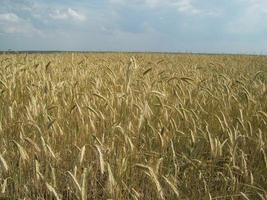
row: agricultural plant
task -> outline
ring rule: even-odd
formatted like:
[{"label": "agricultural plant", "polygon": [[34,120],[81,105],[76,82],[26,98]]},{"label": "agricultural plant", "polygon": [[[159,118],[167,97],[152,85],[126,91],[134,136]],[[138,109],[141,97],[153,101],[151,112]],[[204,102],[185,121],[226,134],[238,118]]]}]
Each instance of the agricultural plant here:
[{"label": "agricultural plant", "polygon": [[150,199],[208,199],[212,200],[231,199],[267,199],[267,60],[266,56],[218,55],[166,54],[130,53],[69,53],[39,54],[1,54],[0,59],[0,199],[81,199],[131,199],[135,200]]}]

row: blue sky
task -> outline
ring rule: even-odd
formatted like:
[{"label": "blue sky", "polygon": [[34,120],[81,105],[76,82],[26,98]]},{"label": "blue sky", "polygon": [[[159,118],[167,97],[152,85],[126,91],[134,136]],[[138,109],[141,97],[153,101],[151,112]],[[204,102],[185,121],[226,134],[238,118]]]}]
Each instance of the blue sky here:
[{"label": "blue sky", "polygon": [[246,53],[267,54],[267,0],[78,0],[74,1],[68,0],[0,0],[0,50],[71,50],[94,51],[154,51],[224,53]]}]

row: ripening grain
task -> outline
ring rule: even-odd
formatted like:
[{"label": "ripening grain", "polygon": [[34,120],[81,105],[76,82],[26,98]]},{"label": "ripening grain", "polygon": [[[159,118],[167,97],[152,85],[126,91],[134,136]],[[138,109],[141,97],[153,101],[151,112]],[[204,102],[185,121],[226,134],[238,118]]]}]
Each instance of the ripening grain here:
[{"label": "ripening grain", "polygon": [[4,54],[0,56],[0,199],[60,199],[64,200],[81,199],[131,199],[135,200],[148,199],[255,199],[263,200],[267,198],[267,58],[263,56],[250,56],[170,54],[135,54],[117,53],[89,54]]}]

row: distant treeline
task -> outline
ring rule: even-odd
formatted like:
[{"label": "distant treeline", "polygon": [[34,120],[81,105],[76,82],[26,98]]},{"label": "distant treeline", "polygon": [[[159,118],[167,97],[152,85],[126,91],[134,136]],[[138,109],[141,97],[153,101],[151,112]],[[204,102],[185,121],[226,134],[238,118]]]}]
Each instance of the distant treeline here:
[{"label": "distant treeline", "polygon": [[7,51],[0,51],[0,55],[3,54],[51,54],[55,53],[60,54],[70,53],[95,54],[100,54],[117,53],[130,54],[128,53],[139,54],[180,54],[184,54],[205,55],[232,55],[243,56],[241,55],[250,56],[267,56],[264,54],[248,54],[250,53],[245,54],[231,53],[205,53],[187,52],[159,52],[141,51],[55,51],[17,51],[9,50]]}]

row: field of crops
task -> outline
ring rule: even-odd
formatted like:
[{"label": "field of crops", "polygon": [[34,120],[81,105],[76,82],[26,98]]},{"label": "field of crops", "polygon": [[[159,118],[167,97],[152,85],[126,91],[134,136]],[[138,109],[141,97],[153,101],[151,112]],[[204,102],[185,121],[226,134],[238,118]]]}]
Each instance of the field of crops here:
[{"label": "field of crops", "polygon": [[169,54],[119,53],[72,53],[58,54],[0,54],[0,199],[57,199],[68,200],[82,199],[145,200],[182,199],[195,200],[202,199],[219,200],[224,199],[267,200],[267,57],[261,56]]}]

